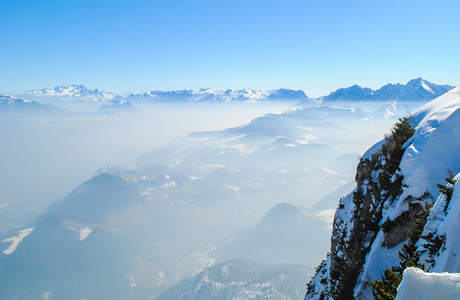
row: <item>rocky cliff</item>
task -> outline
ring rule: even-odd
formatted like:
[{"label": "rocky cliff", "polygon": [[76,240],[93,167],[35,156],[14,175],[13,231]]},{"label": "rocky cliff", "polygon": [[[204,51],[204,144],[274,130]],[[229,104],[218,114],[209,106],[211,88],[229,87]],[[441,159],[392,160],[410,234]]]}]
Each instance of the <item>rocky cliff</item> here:
[{"label": "rocky cliff", "polygon": [[[372,299],[384,290],[391,290],[395,295],[397,285],[405,268],[409,266],[415,266],[429,270],[457,272],[460,270],[456,254],[460,248],[456,239],[455,224],[460,222],[457,212],[451,208],[458,204],[455,187],[460,165],[458,154],[460,150],[460,90],[456,88],[424,106],[411,117],[400,119],[391,132],[380,142],[367,151],[360,160],[355,178],[356,184],[354,191],[341,200],[335,214],[333,233],[331,239],[331,249],[326,258],[316,269],[316,274],[309,283],[305,299]],[[392,286],[387,284],[390,278],[398,278]]]}]

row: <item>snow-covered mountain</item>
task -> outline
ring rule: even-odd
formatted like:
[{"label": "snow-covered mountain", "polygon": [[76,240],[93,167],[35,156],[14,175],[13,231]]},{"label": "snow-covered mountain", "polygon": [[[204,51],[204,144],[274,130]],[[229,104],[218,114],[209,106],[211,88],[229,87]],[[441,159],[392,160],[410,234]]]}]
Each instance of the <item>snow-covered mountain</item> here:
[{"label": "snow-covered mountain", "polygon": [[[342,88],[317,99],[310,99],[304,91],[283,88],[267,90],[242,89],[238,90],[227,89],[223,90],[209,88],[176,90],[168,91],[155,90],[133,94],[126,95],[126,99],[132,102],[144,102],[148,103],[165,102],[215,102],[219,103],[238,102],[247,102],[251,103],[262,102],[290,101],[303,103],[305,105],[318,101],[341,100],[353,101],[370,100],[379,100],[430,101],[454,87],[447,85],[438,85],[421,78],[410,80],[406,85],[400,84],[388,84],[379,89],[374,90],[356,85],[346,88]],[[96,102],[107,103],[121,96],[115,93],[101,91],[97,89],[91,90],[82,85],[70,85],[28,91],[20,97],[28,100],[51,101],[65,101]]]},{"label": "snow-covered mountain", "polygon": [[306,299],[374,299],[373,293],[386,293],[396,295],[396,290],[404,270],[408,266],[423,266],[428,272],[460,272],[458,232],[460,224],[460,191],[456,188],[460,175],[460,162],[458,155],[460,148],[460,88],[454,88],[442,96],[430,102],[417,111],[413,117],[399,120],[391,134],[371,148],[363,155],[357,168],[356,187],[353,192],[341,200],[335,215],[330,254],[317,269],[317,273],[309,284]]},{"label": "snow-covered mountain", "polygon": [[417,78],[409,81],[408,83],[404,85],[399,83],[395,84],[388,84],[376,90],[361,87],[356,85],[346,88],[339,89],[324,97],[323,98],[324,101],[333,100],[337,101],[338,100],[383,100],[387,101],[394,100],[402,100],[409,101],[420,100],[425,101],[432,100],[440,96],[455,87],[448,85],[438,85],[421,78]]},{"label": "snow-covered mountain", "polygon": [[198,299],[221,300],[244,299],[299,299],[304,292],[304,284],[300,279],[308,274],[307,268],[297,265],[271,265],[258,263],[253,261],[237,260],[233,260],[220,263],[204,270],[192,278],[184,280],[169,289],[164,293],[154,299],[163,300],[175,299],[179,300]]},{"label": "snow-covered mountain", "polygon": [[10,96],[4,96],[0,95],[0,114],[17,115],[31,114],[38,113],[49,113],[58,111],[59,109],[51,105],[45,105],[38,103],[35,101],[30,101],[17,98]]},{"label": "snow-covered mountain", "polygon": [[48,294],[57,299],[145,299],[159,294],[185,276],[192,276],[212,264],[212,259],[207,257],[208,242],[212,241],[211,236],[224,237],[221,218],[212,213],[205,211],[179,200],[167,199],[160,193],[155,192],[156,181],[149,177],[138,182],[139,177],[122,178],[118,176],[102,173],[85,182],[61,201],[51,207],[24,230],[17,235],[2,240],[0,256],[0,299],[43,299]]},{"label": "snow-covered mountain", "polygon": [[119,97],[115,97],[112,101],[103,105],[98,109],[98,112],[103,113],[117,113],[130,112],[134,112],[135,108],[130,102],[118,96]]},{"label": "snow-covered mountain", "polygon": [[162,91],[153,91],[137,94],[132,94],[127,97],[128,100],[133,101],[180,101],[203,102],[245,102],[274,101],[288,100],[295,101],[306,100],[308,98],[302,90],[281,89],[269,90],[255,90],[251,89],[233,90],[230,89],[226,90],[208,89],[188,90]]},{"label": "snow-covered mountain", "polygon": [[39,89],[28,91],[22,96],[26,99],[32,99],[44,101],[73,101],[96,102],[106,102],[112,100],[116,95],[115,93],[99,91],[98,89],[91,90],[86,88],[86,86],[82,85],[72,85],[68,86],[57,86],[53,88]]}]

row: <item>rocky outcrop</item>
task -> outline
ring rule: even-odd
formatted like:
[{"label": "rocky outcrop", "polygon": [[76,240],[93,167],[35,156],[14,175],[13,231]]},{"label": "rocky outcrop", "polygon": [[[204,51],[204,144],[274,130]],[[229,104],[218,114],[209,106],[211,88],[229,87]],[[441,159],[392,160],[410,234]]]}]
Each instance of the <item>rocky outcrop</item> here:
[{"label": "rocky outcrop", "polygon": [[[411,138],[414,132],[409,118],[402,118],[395,126],[391,134],[387,136],[374,152],[362,158],[358,164],[355,179],[357,186],[351,194],[342,199],[336,212],[331,242],[331,249],[328,266],[324,266],[318,271],[328,275],[319,279],[320,289],[315,282],[315,278],[310,282],[306,299],[319,299],[323,298],[342,299],[353,299],[354,291],[362,271],[368,254],[381,228],[383,212],[386,208],[385,204],[391,203],[400,197],[403,190],[402,185],[403,177],[400,173],[399,164],[405,149],[410,145],[405,143]],[[387,235],[392,247],[408,238],[408,230],[398,231],[398,226],[393,226],[394,231],[389,231]],[[413,204],[405,216],[402,226],[410,228],[412,218],[407,218],[418,213],[422,206]]]},{"label": "rocky outcrop", "polygon": [[455,187],[460,177],[460,163],[458,159],[460,148],[460,133],[457,129],[460,123],[460,93],[458,89],[455,89],[425,105],[411,118],[399,120],[391,134],[364,154],[358,166],[356,176],[356,188],[351,194],[342,199],[336,211],[330,253],[327,257],[316,269],[316,274],[309,283],[305,299],[371,299],[386,292],[394,298],[404,269],[410,266],[424,266],[426,270],[460,272],[458,233],[460,226],[460,190],[456,192]]}]

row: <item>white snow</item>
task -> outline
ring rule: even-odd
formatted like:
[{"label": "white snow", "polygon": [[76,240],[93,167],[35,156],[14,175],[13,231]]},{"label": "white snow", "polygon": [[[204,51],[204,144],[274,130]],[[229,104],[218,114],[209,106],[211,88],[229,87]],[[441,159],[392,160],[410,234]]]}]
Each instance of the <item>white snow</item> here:
[{"label": "white snow", "polygon": [[93,230],[94,229],[87,227],[83,227],[85,228],[81,228],[79,237],[81,241],[87,238],[89,235]]},{"label": "white snow", "polygon": [[367,159],[371,160],[372,158],[372,154],[379,150],[384,142],[384,140],[381,140],[375,144],[370,148],[363,154],[362,159]]},{"label": "white snow", "polygon": [[321,169],[326,172],[328,174],[337,176],[341,176],[341,174],[333,170],[325,168]]},{"label": "white snow", "polygon": [[[460,241],[458,238],[458,233],[460,229],[460,194],[459,183],[454,186],[454,191],[446,215],[444,210],[445,204],[445,196],[441,195],[433,208],[429,217],[423,233],[425,235],[429,232],[434,232],[438,236],[446,236],[445,250],[440,253],[438,257],[436,257],[436,262],[430,271],[437,272],[460,272]],[[454,178],[458,181],[460,178],[460,173]],[[426,260],[427,256],[423,256],[422,259]]]},{"label": "white snow", "polygon": [[227,167],[223,165],[217,164],[207,164],[207,165],[199,167],[198,166],[198,170],[202,171],[206,173],[214,171],[220,169],[227,169]]},{"label": "white snow", "polygon": [[223,186],[224,189],[228,189],[232,191],[236,194],[238,194],[240,189],[239,187],[232,185],[230,186]]},{"label": "white snow", "polygon": [[323,229],[331,229],[333,228],[333,224],[335,213],[335,209],[328,209],[319,212],[316,214],[319,218],[327,223],[327,226]]},{"label": "white snow", "polygon": [[[52,295],[52,292],[44,292],[42,295],[41,299],[44,300],[49,300],[51,295]],[[84,300],[86,299],[81,299]]]},{"label": "white snow", "polygon": [[[280,99],[284,97],[281,90],[255,90],[251,89],[231,90],[232,89],[222,90],[206,88],[192,90],[189,89],[181,90],[166,91],[171,96],[179,99],[198,102],[199,101],[215,101],[227,103],[234,101],[240,101],[248,103],[256,103],[262,100],[269,101],[273,96]],[[165,93],[165,91],[149,91],[144,93],[136,95],[138,97],[142,97],[161,98],[161,94]],[[306,95],[299,93],[295,99],[307,99]]]},{"label": "white snow", "polygon": [[428,86],[424,80],[422,80],[421,84],[423,88],[429,92],[430,93],[434,95],[435,95],[435,92]]},{"label": "white snow", "polygon": [[34,97],[47,98],[51,98],[56,97],[60,99],[65,101],[82,100],[88,102],[96,102],[101,101],[103,102],[111,100],[115,98],[116,94],[108,92],[103,92],[96,89],[92,90],[87,89],[84,85],[71,85],[69,86],[57,86],[53,88],[49,88],[38,90],[34,90],[26,92],[25,95],[33,95]]},{"label": "white snow", "polygon": [[318,139],[318,137],[313,135],[304,135],[299,137],[301,137],[301,140],[300,138],[295,141],[299,144],[304,144],[302,145],[308,144],[310,140],[314,140]]},{"label": "white snow", "polygon": [[445,182],[444,179],[448,174],[448,170],[458,172],[460,168],[460,157],[457,155],[460,148],[460,130],[458,124],[460,124],[460,96],[459,89],[455,88],[442,96],[430,102],[424,106],[415,113],[414,119],[419,123],[419,127],[413,137],[407,142],[412,144],[406,151],[401,162],[401,172],[404,176],[404,183],[411,188],[407,192],[416,197],[420,196],[428,190],[433,195],[437,196],[439,194],[436,184]]},{"label": "white snow", "polygon": [[128,277],[129,285],[132,287],[136,287],[137,285],[137,284],[133,275],[132,275]]},{"label": "white snow", "polygon": [[426,273],[420,269],[416,268],[407,268],[403,275],[403,279],[398,289],[398,293],[395,300],[411,300],[415,299],[420,300],[430,300],[434,299],[453,300],[459,299],[460,291],[460,273]]},{"label": "white snow", "polygon": [[9,255],[14,252],[20,242],[28,235],[34,230],[34,227],[26,229],[25,229],[19,232],[18,236],[13,237],[11,238],[5,239],[1,242],[12,242],[12,243],[9,248],[3,251],[4,254]]}]

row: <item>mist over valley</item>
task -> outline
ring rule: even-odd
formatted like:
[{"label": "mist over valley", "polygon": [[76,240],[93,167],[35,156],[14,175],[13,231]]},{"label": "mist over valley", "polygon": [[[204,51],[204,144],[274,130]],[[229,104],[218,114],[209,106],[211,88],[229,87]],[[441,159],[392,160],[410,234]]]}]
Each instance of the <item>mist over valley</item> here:
[{"label": "mist over valley", "polygon": [[[234,97],[217,101],[222,94],[194,99],[187,98],[170,102],[171,92],[165,100],[156,94],[154,98],[110,96],[103,92],[44,96],[27,93],[24,98],[5,96],[1,98],[1,130],[3,146],[1,177],[0,230],[2,297],[24,299],[41,297],[74,299],[97,298],[151,299],[161,294],[190,299],[194,291],[183,288],[186,280],[205,283],[220,267],[224,276],[211,279],[225,286],[236,280],[245,288],[219,294],[220,299],[231,299],[237,295],[249,297],[258,293],[288,298],[304,294],[306,281],[329,247],[333,214],[339,200],[353,189],[357,164],[362,153],[383,137],[396,120],[429,100],[402,101],[395,99],[376,101],[340,99],[310,99],[303,93],[287,93],[292,98],[274,98],[278,93],[245,92],[246,98],[237,93],[226,93]],[[279,278],[302,275],[288,287]],[[199,293],[214,293],[214,283]],[[74,90],[82,85],[51,90]]]}]

